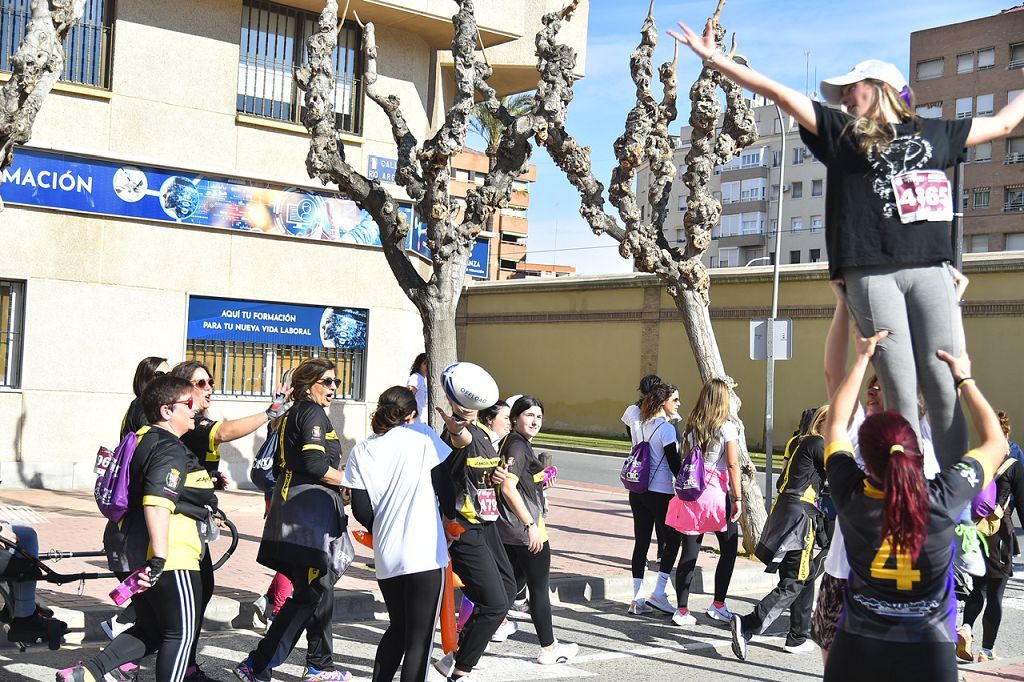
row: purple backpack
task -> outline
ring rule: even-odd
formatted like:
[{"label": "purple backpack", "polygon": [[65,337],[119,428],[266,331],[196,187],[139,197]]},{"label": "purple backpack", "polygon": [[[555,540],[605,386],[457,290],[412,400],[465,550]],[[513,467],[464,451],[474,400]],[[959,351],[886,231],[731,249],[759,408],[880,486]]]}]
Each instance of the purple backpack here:
[{"label": "purple backpack", "polygon": [[651,447],[649,441],[645,439],[638,442],[634,445],[624,462],[620,472],[620,480],[625,488],[630,492],[637,493],[645,493],[648,489],[650,473]]},{"label": "purple backpack", "polygon": [[94,490],[94,496],[100,512],[111,521],[120,522],[127,512],[130,480],[130,465],[137,446],[144,434],[151,429],[148,425],[133,433],[128,433],[113,452],[103,446],[99,449],[94,470],[97,475]]},{"label": "purple backpack", "polygon": [[682,463],[674,484],[675,495],[682,501],[693,501],[698,499],[704,491],[707,485],[703,453],[701,447],[696,444],[692,444],[689,449],[689,453]]},{"label": "purple backpack", "polygon": [[995,477],[978,493],[971,499],[971,513],[974,518],[978,519],[987,517],[995,511],[996,505],[997,489]]}]

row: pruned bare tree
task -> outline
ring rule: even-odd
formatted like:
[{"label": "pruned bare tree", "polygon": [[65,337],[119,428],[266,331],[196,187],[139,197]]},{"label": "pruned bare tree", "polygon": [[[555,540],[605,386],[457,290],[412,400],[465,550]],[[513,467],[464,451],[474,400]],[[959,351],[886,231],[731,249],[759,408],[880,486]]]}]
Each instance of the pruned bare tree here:
[{"label": "pruned bare tree", "polygon": [[[735,388],[735,381],[726,373],[709,315],[709,277],[700,259],[710,243],[711,228],[720,221],[721,205],[711,194],[709,182],[715,166],[723,164],[757,139],[755,120],[740,87],[723,78],[716,70],[705,67],[690,90],[692,139],[684,180],[690,192],[684,223],[688,240],[684,248],[670,248],[663,233],[670,191],[675,171],[668,128],[677,116],[676,58],[657,69],[663,89],[661,102],[652,95],[653,55],[658,36],[652,4],[641,30],[641,42],[630,57],[631,76],[636,86],[636,104],[627,116],[624,133],[613,144],[618,164],[612,173],[608,196],[622,224],[604,210],[603,186],[592,174],[589,148],[582,147],[563,127],[574,81],[566,46],[551,50],[553,59],[541,58],[542,90],[557,109],[548,113],[549,125],[543,145],[581,195],[581,213],[596,234],[607,234],[619,242],[621,256],[632,259],[636,269],[659,276],[683,317],[684,327],[702,379],[722,378]],[[744,429],[738,415],[740,400],[733,390],[732,416],[740,427],[744,549],[752,554],[766,519],[762,493],[745,444]],[[636,172],[646,162],[654,175],[646,200],[652,209],[650,219],[645,221],[632,186]],[[721,0],[713,16],[716,38],[721,45],[726,35],[718,20],[725,1]],[[722,130],[716,134],[717,120],[722,111],[717,92],[720,88],[725,93],[726,107]]]},{"label": "pruned bare tree", "polygon": [[[306,164],[311,176],[333,184],[368,211],[378,225],[384,254],[399,284],[420,313],[432,378],[438,370],[456,361],[455,315],[473,242],[495,208],[509,205],[513,181],[527,170],[531,148],[527,142],[513,147],[503,144],[497,160],[493,162],[482,186],[470,190],[462,211],[449,194],[450,159],[463,148],[474,107],[474,95],[478,90],[489,109],[507,124],[512,122],[487,82],[492,70],[485,62],[476,61],[477,27],[472,0],[458,0],[459,11],[452,19],[455,33],[452,44],[456,91],[443,123],[434,136],[420,144],[406,123],[398,96],[382,94],[377,87],[377,49],[373,23],[364,24],[361,46],[365,63],[364,82],[367,96],[387,114],[398,150],[396,179],[413,201],[418,216],[426,225],[427,243],[432,255],[429,278],[422,277],[404,250],[409,228],[395,198],[376,180],[369,180],[346,162],[344,147],[334,127],[335,84],[331,60],[339,24],[337,1],[328,0],[319,18],[317,32],[308,40],[308,63],[296,76],[306,95],[303,121],[313,137]],[[443,391],[438,381],[429,381],[431,422],[439,425],[433,406],[445,404]]]},{"label": "pruned bare tree", "polygon": [[[427,221],[429,245],[434,255],[430,280],[421,279],[402,250],[408,227],[400,216],[395,200],[375,181],[369,181],[348,165],[333,125],[334,85],[330,61],[338,24],[336,1],[329,0],[309,45],[309,66],[299,73],[299,82],[306,91],[306,126],[314,135],[307,165],[312,176],[335,183],[372,215],[380,227],[385,253],[399,283],[420,312],[431,366],[437,368],[455,359],[454,314],[472,240],[492,211],[509,200],[512,181],[527,169],[533,142],[543,147],[581,195],[581,213],[596,234],[608,234],[620,243],[620,253],[640,270],[659,275],[679,309],[702,379],[720,377],[735,385],[725,370],[710,321],[707,272],[699,259],[710,243],[710,232],[722,210],[707,185],[714,169],[756,140],[756,125],[740,88],[706,67],[691,89],[693,140],[685,181],[691,192],[685,223],[689,239],[685,249],[670,248],[662,233],[674,169],[668,126],[676,117],[677,80],[674,60],[658,69],[664,93],[660,102],[651,94],[652,59],[658,36],[652,5],[641,31],[641,43],[629,59],[638,101],[627,117],[624,134],[613,144],[619,164],[613,172],[609,198],[623,224],[605,210],[604,186],[593,175],[589,148],[581,146],[565,128],[575,77],[576,51],[558,40],[558,32],[578,7],[578,0],[571,0],[563,10],[545,15],[535,39],[539,80],[531,106],[512,113],[488,86],[489,65],[475,60],[476,25],[471,0],[458,0],[460,11],[453,19],[456,93],[441,130],[421,147],[406,125],[396,96],[384,96],[376,91],[376,52],[372,23],[364,26],[367,95],[387,113],[399,151],[396,180],[416,203],[420,218]],[[482,96],[482,105],[502,126],[483,187],[471,191],[464,214],[458,221],[448,193],[447,161],[462,145],[475,90]],[[752,553],[766,518],[763,497],[746,447],[738,411],[740,402],[733,392],[733,415],[740,427],[744,548]],[[650,221],[644,221],[632,185],[637,168],[647,162],[656,175],[647,198],[653,209]],[[727,104],[722,131],[714,134],[721,109],[716,90],[724,90]],[[725,0],[721,0],[713,17],[719,43],[726,33],[717,22]],[[443,401],[443,391],[431,383],[432,405]]]},{"label": "pruned bare tree", "polygon": [[13,159],[14,146],[30,141],[33,124],[45,98],[63,73],[65,62],[64,40],[68,32],[83,15],[86,0],[32,0],[32,16],[21,44],[11,59],[12,76],[0,89],[0,170],[9,166]]}]

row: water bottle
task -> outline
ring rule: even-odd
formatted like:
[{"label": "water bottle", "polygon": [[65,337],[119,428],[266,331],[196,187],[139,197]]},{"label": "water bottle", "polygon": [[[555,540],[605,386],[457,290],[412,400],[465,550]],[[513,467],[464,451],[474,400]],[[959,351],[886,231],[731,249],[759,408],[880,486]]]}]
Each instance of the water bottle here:
[{"label": "water bottle", "polygon": [[143,568],[136,571],[131,574],[113,590],[109,593],[111,598],[116,605],[121,606],[133,596],[144,589],[140,581],[140,574],[147,569]]}]

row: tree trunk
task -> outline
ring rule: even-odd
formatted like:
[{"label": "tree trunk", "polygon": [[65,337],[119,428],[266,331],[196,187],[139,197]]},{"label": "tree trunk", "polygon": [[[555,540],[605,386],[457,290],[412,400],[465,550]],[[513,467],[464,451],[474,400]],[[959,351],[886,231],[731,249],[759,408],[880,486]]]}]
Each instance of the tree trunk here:
[{"label": "tree trunk", "polygon": [[446,262],[435,265],[435,280],[421,299],[414,299],[421,316],[426,351],[428,358],[428,421],[439,434],[445,426],[434,408],[439,406],[448,411],[448,403],[440,378],[444,369],[458,361],[456,338],[456,312],[468,260],[468,253],[459,252]]},{"label": "tree trunk", "polygon": [[743,501],[740,523],[743,533],[743,548],[748,555],[752,555],[767,519],[763,493],[757,481],[757,472],[747,450],[744,425],[738,415],[741,402],[734,388],[735,383],[725,372],[721,356],[711,323],[709,310],[700,291],[676,288],[673,298],[683,317],[685,329],[703,382],[715,377],[724,378],[731,386],[730,416],[739,428],[739,439],[741,478],[741,489]]}]

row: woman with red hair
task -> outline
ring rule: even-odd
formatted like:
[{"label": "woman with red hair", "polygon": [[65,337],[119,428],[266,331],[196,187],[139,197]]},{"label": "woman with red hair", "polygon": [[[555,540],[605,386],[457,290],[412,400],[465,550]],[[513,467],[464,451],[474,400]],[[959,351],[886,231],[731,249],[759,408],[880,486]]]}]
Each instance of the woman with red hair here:
[{"label": "woman with red hair", "polygon": [[971,378],[970,361],[965,352],[959,359],[939,350],[938,357],[947,364],[982,443],[928,482],[923,475],[923,461],[914,427],[894,410],[867,417],[859,431],[859,446],[867,471],[857,468],[846,432],[866,370],[878,342],[888,334],[884,330],[871,337],[856,339],[856,359],[834,396],[825,429],[827,478],[838,513],[850,566],[844,613],[825,666],[825,682],[877,675],[879,661],[885,661],[887,679],[957,681],[953,636],[956,610],[951,565],[955,521],[972,497],[986,485],[1007,452],[1007,443],[994,412]]}]

